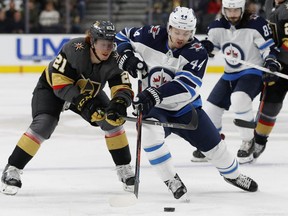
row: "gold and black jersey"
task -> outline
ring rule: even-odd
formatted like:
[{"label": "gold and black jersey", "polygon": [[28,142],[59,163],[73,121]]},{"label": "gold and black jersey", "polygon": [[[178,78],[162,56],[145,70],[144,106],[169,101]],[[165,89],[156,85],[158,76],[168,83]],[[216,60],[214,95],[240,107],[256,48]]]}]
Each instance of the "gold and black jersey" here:
[{"label": "gold and black jersey", "polygon": [[282,62],[287,62],[288,54],[288,0],[286,0],[277,6],[269,15],[268,20],[269,18],[269,23],[271,27],[273,33],[273,37],[276,44],[280,51],[279,55],[276,57]]},{"label": "gold and black jersey", "polygon": [[[107,82],[111,90],[111,95],[112,99],[116,95],[124,93],[127,96],[132,97],[132,91],[128,73],[119,69],[116,60],[114,51],[107,60],[97,64],[92,64],[90,56],[90,45],[85,42],[85,38],[75,38],[66,43],[54,60],[50,62],[48,67],[45,70],[46,81],[53,89],[54,93],[63,100],[71,102],[74,97],[80,94],[87,93],[91,94],[94,97],[102,90]],[[129,100],[127,104],[130,104]]]}]

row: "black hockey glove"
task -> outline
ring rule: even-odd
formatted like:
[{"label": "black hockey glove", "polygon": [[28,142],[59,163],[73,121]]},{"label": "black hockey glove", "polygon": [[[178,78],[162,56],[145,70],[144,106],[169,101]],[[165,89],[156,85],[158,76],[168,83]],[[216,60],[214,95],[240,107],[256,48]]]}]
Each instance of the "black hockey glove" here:
[{"label": "black hockey glove", "polygon": [[207,39],[203,40],[200,41],[202,45],[203,45],[207,52],[209,57],[212,57],[210,58],[214,57],[214,53],[213,55],[212,53],[214,49],[214,45],[211,41],[206,38]]},{"label": "black hockey glove", "polygon": [[87,121],[91,123],[91,122],[95,122],[99,121],[104,120],[105,117],[105,113],[103,108],[101,108],[101,103],[95,98],[94,98],[89,94],[81,94],[75,98],[74,99],[72,103],[74,104],[76,108],[80,113],[81,116]]},{"label": "black hockey glove", "polygon": [[[264,66],[264,67],[268,68],[271,72],[276,72],[281,70],[281,64],[273,57],[269,57],[269,56],[265,59]],[[270,85],[278,80],[280,78],[276,75],[272,74],[263,72],[262,80]]]},{"label": "black hockey glove", "polygon": [[85,106],[86,106],[89,101],[91,101],[92,97],[90,94],[82,94],[78,95],[78,96],[74,98],[72,103],[74,104],[77,109],[77,110],[81,112]]},{"label": "black hockey glove", "polygon": [[122,54],[119,54],[117,61],[119,68],[123,70],[128,71],[131,76],[135,78],[137,78],[137,72],[139,69],[142,73],[142,78],[144,78],[148,75],[147,70],[147,66],[145,62],[143,61],[142,61],[134,55],[133,51],[129,50],[125,50]]},{"label": "black hockey glove", "polygon": [[140,107],[141,111],[142,111],[143,115],[147,115],[154,106],[161,103],[163,99],[161,96],[161,93],[157,90],[158,89],[153,87],[149,87],[137,95],[133,101],[134,108],[135,107]]},{"label": "black hockey glove", "polygon": [[107,108],[106,113],[106,121],[110,124],[114,126],[119,126],[124,124],[125,122],[126,121],[122,118],[127,116],[127,105],[126,101],[122,98],[120,97],[116,97],[111,100]]}]

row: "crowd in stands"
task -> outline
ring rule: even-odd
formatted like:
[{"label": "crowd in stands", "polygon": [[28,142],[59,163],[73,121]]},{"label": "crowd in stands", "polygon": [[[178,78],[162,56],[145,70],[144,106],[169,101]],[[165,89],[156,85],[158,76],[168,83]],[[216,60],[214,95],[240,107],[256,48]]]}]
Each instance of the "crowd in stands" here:
[{"label": "crowd in stands", "polygon": [[[69,25],[67,25],[67,16],[65,16],[67,9],[65,6],[66,1],[62,0],[27,0],[29,13],[29,24],[28,28],[25,28],[25,18],[24,14],[27,9],[23,4],[23,0],[0,0],[0,33],[82,33],[86,30],[81,29],[81,23],[84,18],[87,5],[87,0],[70,0],[69,9]],[[192,7],[198,20],[197,27],[197,34],[205,34],[209,23],[221,15],[221,0],[153,0],[152,8],[148,8],[146,11],[147,15],[147,20],[143,21],[143,24],[166,25],[170,13],[172,9],[179,5],[187,7]],[[263,7],[265,0],[248,0],[249,9],[260,16],[264,16]],[[147,22],[152,19],[152,24]],[[153,15],[149,20],[149,16]]]},{"label": "crowd in stands", "polygon": [[[152,17],[153,25],[166,25],[167,23],[168,17],[172,9],[180,5],[180,6],[191,7],[194,11],[197,18],[197,34],[205,34],[207,30],[208,25],[215,19],[219,17],[221,13],[222,0],[154,0],[152,8],[147,10],[147,16],[152,13]],[[264,12],[263,12],[265,0],[247,0],[247,6],[249,10],[253,13],[257,14],[264,17]],[[153,10],[151,11],[148,10]]]},{"label": "crowd in stands", "polygon": [[[70,0],[69,9],[70,10],[66,10],[65,4],[66,2],[62,0],[27,0],[27,6],[23,4],[23,0],[0,0],[0,33],[82,33],[82,30],[80,26],[80,21],[85,17],[86,1],[84,0]],[[29,14],[29,24],[28,28],[25,28],[25,13],[27,9],[28,6]],[[68,26],[66,22],[67,17],[64,15],[69,12],[70,23]]]}]

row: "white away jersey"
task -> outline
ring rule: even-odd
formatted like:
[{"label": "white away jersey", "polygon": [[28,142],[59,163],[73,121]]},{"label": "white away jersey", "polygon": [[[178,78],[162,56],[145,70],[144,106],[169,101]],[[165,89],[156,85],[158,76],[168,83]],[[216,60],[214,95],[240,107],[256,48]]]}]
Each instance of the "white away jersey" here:
[{"label": "white away jersey", "polygon": [[163,97],[163,101],[156,107],[171,111],[178,111],[188,105],[192,102],[195,107],[201,106],[202,104],[199,94],[199,89],[202,84],[202,79],[205,72],[208,58],[206,50],[202,46],[200,42],[195,38],[181,49],[170,50],[168,46],[168,38],[167,29],[159,26],[145,26],[141,28],[126,28],[124,29],[116,35],[117,50],[124,50],[132,47],[136,53],[138,53],[148,66],[148,77],[143,80],[143,88],[150,86],[158,87],[158,89]]},{"label": "white away jersey", "polygon": [[[214,21],[209,25],[208,30],[208,38],[214,45],[216,50],[219,51],[220,50],[224,55],[231,56],[235,58],[261,66],[263,65],[264,60],[270,53],[271,49],[274,45],[274,40],[273,42],[271,31],[266,20],[253,14],[245,24],[241,23],[239,25],[233,26],[223,17],[219,19]],[[239,72],[252,67],[241,64],[234,60],[229,60],[225,59],[226,62],[225,67],[225,72],[229,73]]]}]

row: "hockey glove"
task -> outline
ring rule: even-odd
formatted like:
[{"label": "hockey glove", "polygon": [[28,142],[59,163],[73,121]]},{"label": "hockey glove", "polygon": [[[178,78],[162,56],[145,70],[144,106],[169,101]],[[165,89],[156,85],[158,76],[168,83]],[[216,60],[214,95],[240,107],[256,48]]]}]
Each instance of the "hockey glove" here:
[{"label": "hockey glove", "polygon": [[127,103],[126,102],[123,98],[119,97],[116,97],[111,100],[107,108],[106,113],[106,121],[110,124],[114,126],[119,126],[124,124],[125,122],[125,120],[121,117],[126,117],[127,115],[127,110],[126,112],[127,107]]},{"label": "hockey glove", "polygon": [[143,115],[147,115],[154,106],[161,103],[163,99],[161,96],[161,93],[157,90],[158,89],[153,87],[149,87],[137,95],[133,101],[133,103],[134,107],[139,108],[140,108],[143,114]]},{"label": "hockey glove", "polygon": [[208,54],[208,56],[212,58],[213,56],[214,58],[214,54],[212,53],[214,49],[214,45],[211,41],[206,38],[207,39],[203,40],[200,41],[203,46],[206,50]]},{"label": "hockey glove", "polygon": [[130,50],[126,50],[118,57],[117,61],[119,68],[123,70],[128,71],[129,73],[132,77],[137,78],[137,72],[139,69],[142,73],[142,78],[144,78],[148,75],[147,70],[147,66],[145,62],[143,61],[142,61],[134,55],[133,51]]},{"label": "hockey glove", "polygon": [[80,113],[80,114],[86,121],[91,122],[100,121],[104,119],[105,117],[105,112],[99,107],[101,107],[101,103],[95,98],[91,98],[93,97],[89,94],[80,94],[80,95],[75,98],[74,98],[73,102],[72,102]]},{"label": "hockey glove", "polygon": [[[275,57],[268,56],[265,60],[264,65],[264,67],[268,68],[271,72],[276,72],[281,70],[281,64],[277,61]],[[268,85],[274,84],[278,79],[279,78],[278,76],[273,74],[267,73],[264,72],[262,78],[263,82],[264,82],[268,83]]]}]

